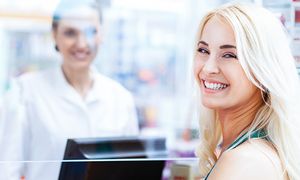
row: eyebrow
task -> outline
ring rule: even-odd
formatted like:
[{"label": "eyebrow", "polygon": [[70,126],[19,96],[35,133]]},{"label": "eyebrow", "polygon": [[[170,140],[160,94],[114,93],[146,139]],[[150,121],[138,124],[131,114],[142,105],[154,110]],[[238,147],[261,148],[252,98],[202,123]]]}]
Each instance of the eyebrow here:
[{"label": "eyebrow", "polygon": [[[221,49],[233,48],[236,49],[236,46],[228,44],[224,44],[226,45],[221,45],[220,48]],[[208,46],[209,46],[208,43],[207,43],[204,41],[200,41],[199,40],[198,45],[201,44]]]},{"label": "eyebrow", "polygon": [[200,41],[199,40],[198,45],[201,44],[203,44],[207,46],[209,46],[207,45],[209,44],[204,41]]},{"label": "eyebrow", "polygon": [[221,49],[233,48],[236,49],[236,46],[232,45],[229,45],[228,44],[220,46],[220,50]]}]

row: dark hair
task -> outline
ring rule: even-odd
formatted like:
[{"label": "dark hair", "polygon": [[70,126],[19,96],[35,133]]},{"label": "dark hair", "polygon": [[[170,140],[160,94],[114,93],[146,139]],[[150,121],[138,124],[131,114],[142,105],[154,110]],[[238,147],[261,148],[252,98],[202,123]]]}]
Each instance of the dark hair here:
[{"label": "dark hair", "polygon": [[72,9],[80,7],[89,7],[96,10],[98,12],[99,16],[100,22],[102,21],[102,13],[98,0],[60,0],[59,4],[57,5],[52,17],[52,29],[54,30],[57,28],[58,24],[58,23],[62,18],[63,14]]}]

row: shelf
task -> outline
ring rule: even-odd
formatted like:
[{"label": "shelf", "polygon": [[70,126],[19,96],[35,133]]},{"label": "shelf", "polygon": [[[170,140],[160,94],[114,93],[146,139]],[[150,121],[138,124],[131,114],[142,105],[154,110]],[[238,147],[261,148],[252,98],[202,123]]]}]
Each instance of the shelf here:
[{"label": "shelf", "polygon": [[51,18],[52,18],[50,14],[49,15],[45,13],[38,13],[22,12],[4,11],[0,11],[0,18],[3,19],[16,19],[20,20],[21,19],[28,20],[32,20],[46,22],[51,22]]},{"label": "shelf", "polygon": [[298,2],[292,2],[292,6],[299,8],[300,8],[300,1],[296,1]]}]

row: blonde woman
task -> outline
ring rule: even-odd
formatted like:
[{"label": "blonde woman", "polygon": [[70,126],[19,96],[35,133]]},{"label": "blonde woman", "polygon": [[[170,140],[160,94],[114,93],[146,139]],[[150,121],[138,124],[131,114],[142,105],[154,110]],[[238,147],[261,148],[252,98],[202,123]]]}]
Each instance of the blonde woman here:
[{"label": "blonde woman", "polygon": [[200,131],[201,143],[197,151],[197,155],[200,159],[200,172],[205,179],[211,180],[228,179],[232,180],[285,179],[295,180],[300,178],[300,161],[299,134],[300,130],[299,85],[299,80],[293,57],[289,48],[289,43],[282,25],[278,19],[265,9],[249,4],[229,4],[216,9],[205,15],[200,24],[195,54],[194,72],[201,98],[200,113]]}]

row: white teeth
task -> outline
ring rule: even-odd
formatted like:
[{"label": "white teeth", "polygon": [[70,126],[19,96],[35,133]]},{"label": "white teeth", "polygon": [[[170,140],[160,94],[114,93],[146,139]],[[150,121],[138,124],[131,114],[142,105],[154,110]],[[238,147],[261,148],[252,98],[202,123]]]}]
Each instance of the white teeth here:
[{"label": "white teeth", "polygon": [[206,88],[216,90],[223,89],[227,87],[228,85],[217,83],[210,83],[206,81],[204,81],[204,84]]},{"label": "white teeth", "polygon": [[83,59],[87,57],[86,53],[81,53],[77,52],[76,54],[75,52],[75,56],[79,59]]}]

